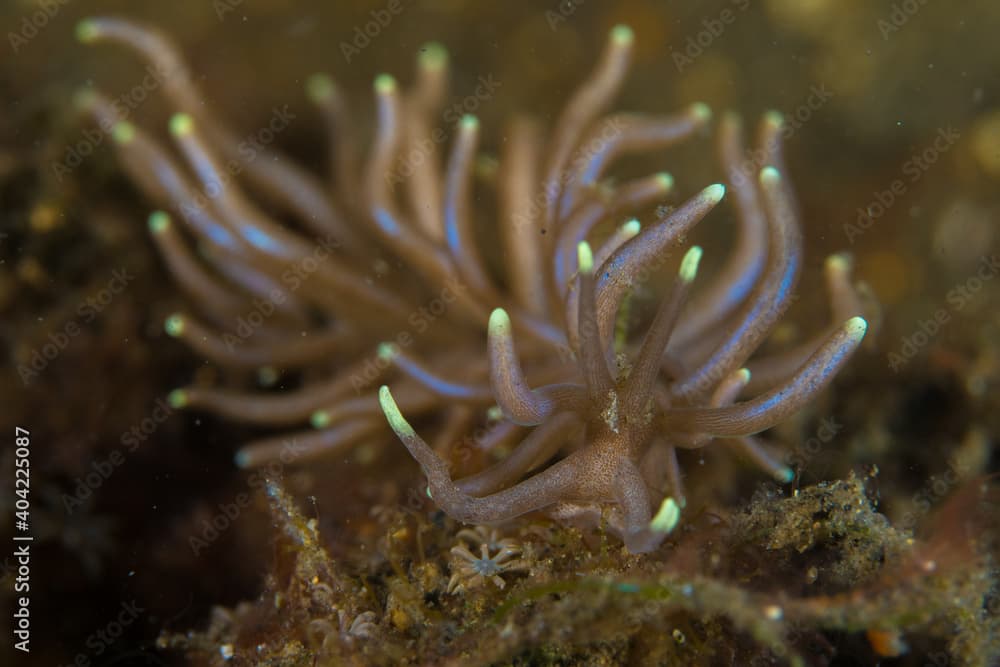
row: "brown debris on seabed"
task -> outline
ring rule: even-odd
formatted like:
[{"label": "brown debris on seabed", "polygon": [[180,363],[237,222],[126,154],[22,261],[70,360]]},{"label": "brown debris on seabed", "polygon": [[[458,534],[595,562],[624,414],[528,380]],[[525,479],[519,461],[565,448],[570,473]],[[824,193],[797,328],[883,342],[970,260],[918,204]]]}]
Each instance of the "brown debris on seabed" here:
[{"label": "brown debris on seabed", "polygon": [[[387,508],[377,512],[386,535],[375,543],[381,565],[361,570],[325,551],[314,520],[306,519],[277,481],[267,487],[277,546],[273,571],[261,599],[229,609],[216,608],[206,631],[161,635],[158,646],[185,652],[192,660],[217,665],[573,664],[828,665],[837,655],[863,665],[911,651],[965,665],[991,665],[1000,655],[1000,620],[994,572],[1000,543],[987,518],[999,508],[996,479],[982,477],[967,484],[941,509],[924,537],[914,538],[877,512],[877,470],[785,493],[776,487],[761,490],[746,509],[731,514],[704,511],[688,522],[654,558],[630,555],[612,538],[539,523],[491,531],[462,531],[489,541],[503,534],[506,547],[519,549],[526,571],[507,575],[503,587],[491,583],[448,594],[449,551],[460,528],[449,520],[427,524],[425,515]],[[840,635],[836,651],[830,635]]]}]

